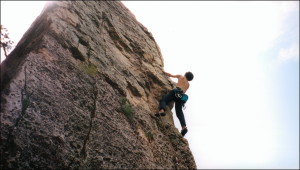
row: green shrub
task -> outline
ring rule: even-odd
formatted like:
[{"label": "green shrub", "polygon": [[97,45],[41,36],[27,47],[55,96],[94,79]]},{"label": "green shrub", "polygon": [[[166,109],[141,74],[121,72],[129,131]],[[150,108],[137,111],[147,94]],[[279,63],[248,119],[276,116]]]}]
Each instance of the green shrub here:
[{"label": "green shrub", "polygon": [[176,136],[174,135],[169,135],[169,138],[172,143],[174,143],[176,140]]},{"label": "green shrub", "polygon": [[90,64],[87,64],[83,62],[79,64],[79,69],[88,75],[92,77],[95,77],[97,75],[98,71],[97,67],[93,64],[89,63]]},{"label": "green shrub", "polygon": [[133,122],[134,116],[134,110],[130,104],[128,102],[127,98],[123,97],[119,99],[119,101],[121,105],[121,109],[122,111],[125,115],[129,121],[129,122]]},{"label": "green shrub", "polygon": [[127,98],[126,97],[122,97],[119,99],[119,103],[122,105],[126,104],[127,102]]},{"label": "green shrub", "polygon": [[130,122],[132,122],[134,118],[134,112],[131,106],[132,105],[125,103],[127,104],[122,105],[122,110],[123,112]]},{"label": "green shrub", "polygon": [[147,139],[148,137],[149,142],[152,142],[154,140],[154,136],[156,136],[150,131],[146,133]]},{"label": "green shrub", "polygon": [[21,107],[22,111],[23,112],[29,107],[30,103],[29,97],[26,97],[26,98],[22,100],[22,109]]}]

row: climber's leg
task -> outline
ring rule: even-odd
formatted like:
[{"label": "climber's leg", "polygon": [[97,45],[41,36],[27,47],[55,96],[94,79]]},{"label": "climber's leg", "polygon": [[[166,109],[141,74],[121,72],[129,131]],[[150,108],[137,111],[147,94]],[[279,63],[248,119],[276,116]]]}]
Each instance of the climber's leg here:
[{"label": "climber's leg", "polygon": [[175,95],[175,94],[174,90],[172,90],[160,100],[159,108],[159,112],[155,114],[157,116],[162,115],[160,116],[164,116],[166,115],[165,112],[167,104],[169,104],[173,99],[174,101]]},{"label": "climber's leg", "polygon": [[175,107],[176,115],[178,118],[182,127],[185,127],[186,125],[185,119],[182,109],[182,103],[180,102],[175,102]]},{"label": "climber's leg", "polygon": [[178,118],[182,127],[181,133],[183,137],[187,132],[188,131],[187,129],[184,115],[182,109],[183,105],[182,102],[178,101],[179,102],[175,102],[175,107],[176,115]]}]

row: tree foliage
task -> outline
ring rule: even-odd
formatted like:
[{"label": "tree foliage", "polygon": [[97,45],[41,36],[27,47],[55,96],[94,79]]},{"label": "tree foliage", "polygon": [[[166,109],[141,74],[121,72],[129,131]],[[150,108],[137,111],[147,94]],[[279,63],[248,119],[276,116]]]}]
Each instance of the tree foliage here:
[{"label": "tree foliage", "polygon": [[12,45],[14,42],[10,40],[9,35],[7,28],[6,28],[2,25],[0,25],[1,29],[1,41],[0,48],[3,48],[4,53],[5,57],[7,57],[7,53],[12,47]]}]

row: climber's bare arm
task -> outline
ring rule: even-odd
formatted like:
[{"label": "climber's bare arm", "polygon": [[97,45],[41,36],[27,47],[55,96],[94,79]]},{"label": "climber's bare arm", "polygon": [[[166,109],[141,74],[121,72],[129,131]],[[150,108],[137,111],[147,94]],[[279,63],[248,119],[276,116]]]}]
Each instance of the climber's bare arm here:
[{"label": "climber's bare arm", "polygon": [[177,78],[178,80],[177,84],[176,82],[176,87],[178,87],[182,89],[184,93],[186,92],[189,87],[189,84],[185,76],[179,75],[173,75],[167,72],[166,73],[163,69],[163,71],[166,75],[170,77]]},{"label": "climber's bare arm", "polygon": [[167,72],[166,73],[163,69],[163,71],[167,76],[175,78],[179,78],[183,76],[180,75],[173,75]]}]

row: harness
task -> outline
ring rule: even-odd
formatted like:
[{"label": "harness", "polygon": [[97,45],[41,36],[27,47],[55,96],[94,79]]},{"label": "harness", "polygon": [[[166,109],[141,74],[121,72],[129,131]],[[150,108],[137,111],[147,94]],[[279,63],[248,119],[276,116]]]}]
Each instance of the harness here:
[{"label": "harness", "polygon": [[188,95],[184,94],[181,88],[177,87],[173,90],[175,91],[175,96],[177,99],[181,99],[180,100],[183,104],[183,105],[187,102],[188,98]]}]

